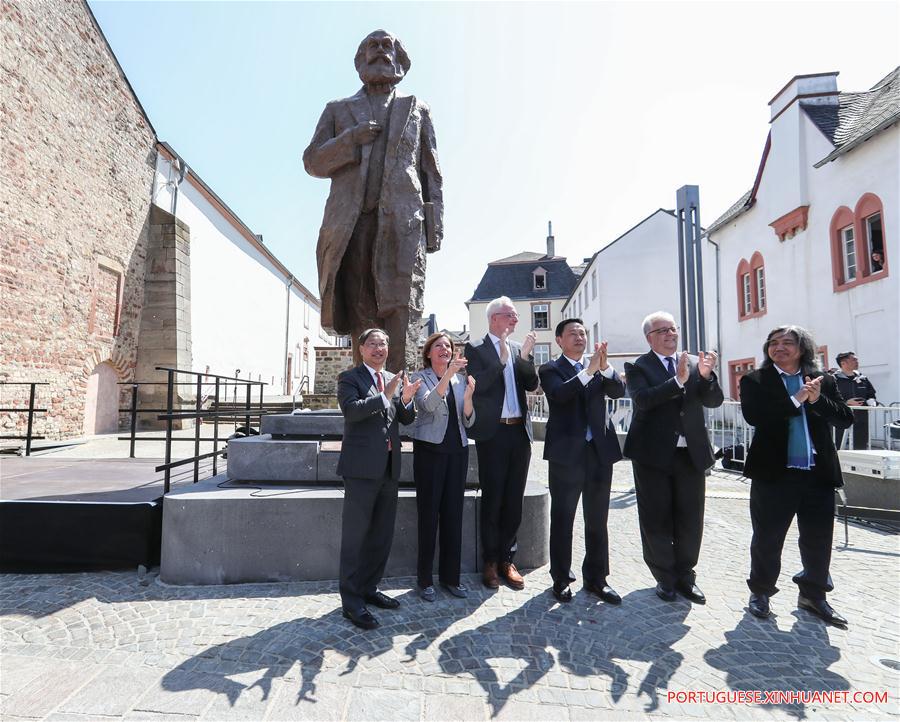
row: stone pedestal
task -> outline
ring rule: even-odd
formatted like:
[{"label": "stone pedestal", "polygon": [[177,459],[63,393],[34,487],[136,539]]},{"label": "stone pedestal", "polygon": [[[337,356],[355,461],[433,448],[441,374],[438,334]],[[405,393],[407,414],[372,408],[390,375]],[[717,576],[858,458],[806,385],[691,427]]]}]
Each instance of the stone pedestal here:
[{"label": "stone pedestal", "polygon": [[[322,580],[338,579],[343,488],[261,486],[238,485],[221,475],[169,493],[164,500],[160,580],[168,584],[191,585]],[[549,496],[545,487],[529,483],[525,494],[516,563],[522,570],[538,567],[548,563],[549,535]],[[417,540],[417,516],[414,491],[403,488],[399,495],[393,545],[385,576],[413,576],[416,572]],[[465,495],[462,534],[462,572],[479,572],[482,564],[477,521],[480,517],[480,493],[469,490]]]}]

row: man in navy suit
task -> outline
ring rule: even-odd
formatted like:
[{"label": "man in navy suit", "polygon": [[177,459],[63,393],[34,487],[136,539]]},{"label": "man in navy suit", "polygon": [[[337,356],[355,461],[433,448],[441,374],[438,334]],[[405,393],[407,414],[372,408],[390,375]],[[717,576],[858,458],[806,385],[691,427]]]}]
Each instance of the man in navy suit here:
[{"label": "man in navy suit", "polygon": [[705,408],[715,408],[723,403],[724,396],[714,371],[718,356],[713,352],[700,352],[696,358],[678,350],[679,330],[671,314],[659,311],[648,315],[643,321],[643,330],[651,350],[625,366],[626,381],[634,410],[623,453],[633,461],[638,512],[644,559],[657,582],[656,595],[665,601],[675,601],[677,591],[694,603],[705,604],[705,596],[696,583],[695,566],[698,561],[702,538],[705,498],[705,471],[715,463],[705,424]]},{"label": "man in navy suit", "polygon": [[503,296],[491,301],[486,308],[489,330],[483,339],[475,339],[466,344],[467,373],[477,380],[473,398],[475,422],[468,435],[475,440],[479,469],[479,482],[482,494],[480,529],[484,563],[483,582],[487,588],[499,588],[501,578],[513,589],[524,589],[524,580],[513,563],[518,530],[522,516],[523,500],[531,454],[532,428],[525,393],[537,389],[539,382],[532,355],[536,337],[532,330],[521,345],[509,339],[520,319],[511,299]]},{"label": "man in navy suit", "polygon": [[585,526],[585,555],[582,567],[583,588],[611,604],[621,604],[621,598],[607,583],[609,564],[607,523],[613,464],[622,457],[615,431],[608,417],[607,398],[621,398],[625,392],[625,385],[608,361],[606,342],[596,343],[589,363],[585,364],[586,332],[581,319],[571,318],[560,322],[555,329],[556,341],[562,352],[559,358],[541,366],[539,373],[542,388],[549,402],[549,417],[546,429],[544,459],[549,460],[549,488],[551,497],[550,554],[554,598],[563,603],[571,602],[570,577],[573,525],[579,499],[583,495],[583,511]]},{"label": "man in navy suit", "polygon": [[372,629],[380,625],[378,620],[367,610],[366,603],[388,610],[398,607],[400,603],[377,590],[377,585],[383,575],[391,547],[396,515],[401,445],[398,423],[409,424],[415,419],[415,412],[412,402],[420,381],[408,382],[404,371],[394,375],[383,370],[388,354],[389,337],[385,331],[376,328],[363,331],[358,340],[363,363],[340,374],[337,393],[339,405],[344,416],[344,431],[337,471],[344,479],[344,494],[339,582],[343,616],[359,628]]}]

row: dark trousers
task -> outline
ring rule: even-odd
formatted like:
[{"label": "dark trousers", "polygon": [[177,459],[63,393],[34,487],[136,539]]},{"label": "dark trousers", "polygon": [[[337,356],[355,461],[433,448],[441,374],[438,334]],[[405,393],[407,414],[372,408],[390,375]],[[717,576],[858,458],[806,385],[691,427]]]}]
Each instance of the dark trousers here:
[{"label": "dark trousers", "polygon": [[487,563],[511,561],[522,514],[523,499],[531,453],[531,445],[523,424],[500,426],[496,434],[489,440],[476,442],[476,449],[479,467],[479,481],[482,494],[481,503],[480,526],[483,560]]},{"label": "dark trousers", "polygon": [[834,587],[829,573],[834,521],[834,490],[808,472],[786,469],[784,477],[770,480],[752,480],[750,510],[753,532],[751,544],[751,571],[747,583],[753,593],[771,595],[778,591],[776,584],[781,568],[781,555],[786,534],[795,515],[799,533],[799,547],[803,570],[792,578],[804,596],[811,599],[823,599]]},{"label": "dark trousers", "polygon": [[661,469],[633,461],[638,512],[644,560],[657,582],[671,588],[677,583],[693,584],[695,580],[694,568],[698,561],[702,538],[705,501],[705,470],[699,470],[693,465],[687,448],[677,448],[668,469]]},{"label": "dark trousers", "polygon": [[[865,450],[869,448],[869,411],[865,410],[858,410],[852,407],[850,408],[853,413],[853,433],[852,446],[854,450]],[[846,433],[845,429],[834,428],[834,437],[836,449],[840,449]]]},{"label": "dark trousers", "polygon": [[339,588],[343,607],[355,612],[365,607],[364,597],[377,591],[377,585],[384,573],[391,547],[397,508],[398,484],[396,480],[391,480],[389,470],[380,480],[344,478],[344,499],[343,506],[339,580]]},{"label": "dark trousers", "polygon": [[440,582],[458,587],[460,579],[463,507],[466,475],[468,468],[468,447],[454,453],[440,453],[419,442],[414,442],[414,473],[418,522],[417,582],[423,588],[434,585],[432,576],[436,538],[439,530],[439,554],[438,571]]},{"label": "dark trousers", "polygon": [[582,567],[583,583],[602,587],[606,583],[609,567],[607,523],[612,473],[612,464],[601,463],[594,444],[585,442],[581,456],[572,465],[549,461],[549,488],[551,499],[550,526],[550,573],[554,583],[565,587],[569,582],[569,572],[571,568],[573,527],[579,499],[583,495],[583,513],[585,529],[585,555]]}]

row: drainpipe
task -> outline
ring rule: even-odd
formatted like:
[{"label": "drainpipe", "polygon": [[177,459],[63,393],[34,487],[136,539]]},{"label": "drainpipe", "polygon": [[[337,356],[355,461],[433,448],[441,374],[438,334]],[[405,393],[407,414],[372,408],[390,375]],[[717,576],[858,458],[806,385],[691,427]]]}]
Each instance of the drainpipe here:
[{"label": "drainpipe", "polygon": [[180,157],[176,157],[173,166],[176,170],[177,176],[176,180],[170,182],[173,186],[174,190],[173,194],[172,215],[177,218],[177,213],[176,215],[179,188],[184,179],[188,169],[188,167]]},{"label": "drainpipe", "polygon": [[284,345],[283,368],[284,377],[283,388],[283,394],[288,395],[289,373],[288,364],[289,348],[290,301],[291,299],[291,292],[293,281],[293,276],[289,274],[286,286],[286,312],[285,335]]},{"label": "drainpipe", "polygon": [[716,306],[716,352],[720,357],[722,352],[721,345],[721,308],[720,285],[720,246],[707,235],[706,239],[715,249],[715,270]]}]

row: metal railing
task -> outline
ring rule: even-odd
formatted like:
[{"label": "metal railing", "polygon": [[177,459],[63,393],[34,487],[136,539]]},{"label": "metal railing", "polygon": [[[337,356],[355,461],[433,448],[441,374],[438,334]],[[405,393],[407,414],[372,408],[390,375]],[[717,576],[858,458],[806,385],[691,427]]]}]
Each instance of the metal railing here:
[{"label": "metal railing", "polygon": [[[739,401],[728,399],[718,408],[706,409],[706,425],[712,446],[717,449],[725,467],[735,469],[742,468],[753,434],[753,428],[743,417]],[[843,439],[838,448],[847,449],[889,449],[900,448],[900,404],[895,403],[888,406],[864,407],[851,407],[857,417],[855,424],[843,434]],[[611,419],[617,431],[627,432],[632,418],[633,406],[630,397],[607,401]],[[545,396],[537,394],[526,397],[533,420],[546,420],[549,407]],[[864,431],[868,433],[864,441],[853,435]],[[866,414],[867,422],[859,422],[858,416]],[[836,433],[835,439],[840,441],[840,434]]]},{"label": "metal railing", "polygon": [[0,408],[0,413],[11,413],[26,414],[27,418],[25,435],[0,435],[0,439],[7,440],[25,440],[25,456],[31,456],[32,441],[44,439],[44,435],[34,435],[34,416],[38,413],[45,413],[49,410],[45,408],[35,408],[36,386],[49,386],[48,382],[0,382],[0,386],[29,386],[29,401],[27,407],[8,407]]},{"label": "metal railing", "polygon": [[[218,473],[217,459],[226,453],[228,447],[219,448],[219,443],[228,441],[219,435],[219,420],[223,417],[243,417],[246,430],[252,429],[251,420],[260,418],[268,412],[262,405],[265,382],[157,366],[156,370],[166,372],[167,378],[166,382],[134,382],[126,385],[131,386],[131,407],[120,409],[120,413],[128,413],[130,418],[130,435],[117,437],[130,442],[130,457],[135,458],[135,443],[147,441],[165,441],[165,463],[156,467],[155,472],[164,472],[164,493],[169,493],[171,484],[171,470],[178,467],[193,464],[193,483],[199,482],[200,462],[206,459],[212,459],[212,476]],[[166,386],[166,408],[138,408],[138,388],[142,386]],[[165,422],[165,436],[137,436],[137,417],[142,414],[153,414],[157,420]],[[227,400],[228,389],[233,386],[235,401],[238,387],[245,387],[245,402],[240,409],[220,409],[220,404]],[[194,455],[173,461],[172,446],[174,442],[192,442],[194,446]],[[194,422],[194,437],[173,437],[174,426],[177,421]],[[194,390],[193,397],[176,403],[176,389],[185,386]],[[202,422],[208,419],[213,421],[213,433],[211,437],[201,437]],[[211,452],[200,454],[200,442],[212,442],[213,448]],[[175,381],[178,375],[193,377],[195,381],[185,382]],[[253,399],[253,387],[259,387],[258,401]],[[204,385],[208,392],[204,395]]]}]

